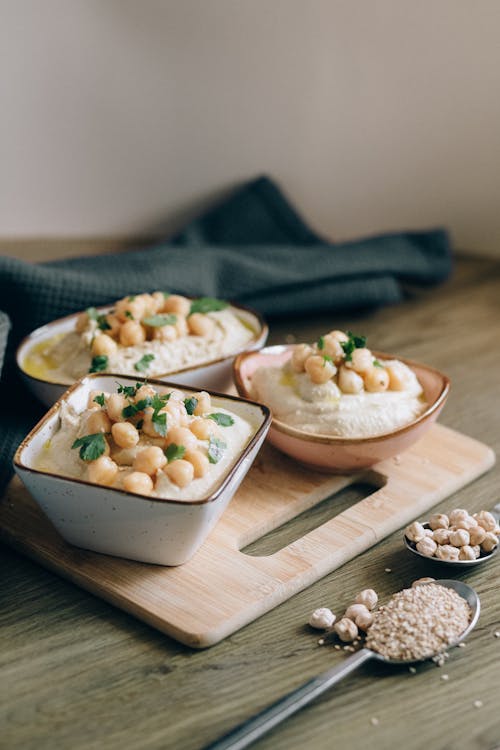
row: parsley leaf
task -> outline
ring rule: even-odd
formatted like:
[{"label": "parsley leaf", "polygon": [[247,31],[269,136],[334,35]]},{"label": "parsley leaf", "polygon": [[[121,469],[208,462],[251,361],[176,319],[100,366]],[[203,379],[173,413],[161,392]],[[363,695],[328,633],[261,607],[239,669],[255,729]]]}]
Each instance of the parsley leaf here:
[{"label": "parsley leaf", "polygon": [[216,413],[212,413],[206,416],[214,421],[220,426],[226,427],[234,424],[234,419],[228,414],[217,412]]},{"label": "parsley leaf", "polygon": [[142,319],[142,323],[149,326],[154,327],[161,327],[169,325],[174,325],[177,321],[177,316],[174,314],[158,314],[149,316]]},{"label": "parsley leaf", "polygon": [[174,443],[171,443],[164,452],[168,462],[170,462],[178,459],[182,459],[186,452],[186,448],[182,445],[178,445]]},{"label": "parsley leaf", "polygon": [[108,365],[108,356],[104,355],[97,355],[92,358],[91,365],[89,369],[89,373],[94,373],[101,372],[105,371]]},{"label": "parsley leaf", "polygon": [[198,313],[206,313],[214,311],[218,311],[226,308],[229,304],[225,301],[210,297],[202,297],[195,300],[191,303],[190,312],[189,314]]},{"label": "parsley leaf", "polygon": [[109,324],[107,320],[106,315],[99,315],[97,319],[98,328],[103,331],[107,330],[111,330],[111,325]]},{"label": "parsley leaf", "polygon": [[155,354],[145,354],[139,361],[134,364],[134,369],[141,372],[146,371],[149,367],[150,363],[155,359]]},{"label": "parsley leaf", "polygon": [[124,314],[128,319],[133,320],[134,320],[134,317],[131,311],[127,310],[125,310]]},{"label": "parsley leaf", "polygon": [[374,359],[373,364],[376,367],[380,368],[384,368],[384,366],[378,359]]},{"label": "parsley leaf", "polygon": [[211,436],[209,441],[208,452],[208,458],[210,463],[214,464],[218,463],[223,456],[224,452],[228,445],[222,440],[218,438]]},{"label": "parsley leaf", "polygon": [[172,295],[168,292],[164,291],[160,292],[162,293],[165,299],[166,299]]},{"label": "parsley leaf", "polygon": [[320,336],[317,343],[318,350],[323,350],[324,348],[325,343],[324,342],[324,336]]},{"label": "parsley leaf", "polygon": [[192,416],[198,404],[198,400],[195,396],[188,398],[184,399],[184,404],[188,415]]},{"label": "parsley leaf", "polygon": [[167,431],[167,412],[154,412],[152,416],[152,421],[153,427],[156,433],[165,438]]},{"label": "parsley leaf", "polygon": [[89,319],[97,321],[99,316],[99,314],[98,310],[94,307],[90,307],[86,309],[87,316],[88,314]]},{"label": "parsley leaf", "polygon": [[323,359],[323,367],[325,367],[327,362],[333,363],[333,360],[331,356],[327,355],[322,355]]},{"label": "parsley leaf", "polygon": [[341,342],[341,346],[344,352],[346,361],[352,361],[352,354],[356,348],[364,348],[366,344],[366,336],[360,336],[356,335],[349,331],[347,331],[348,341],[344,342]]},{"label": "parsley leaf", "polygon": [[136,295],[130,295],[129,297],[128,295],[127,301],[131,302],[135,300],[136,299]]},{"label": "parsley leaf", "polygon": [[151,405],[152,401],[150,397],[146,397],[145,399],[141,399],[136,403],[131,403],[122,409],[122,416],[126,419],[130,418],[134,416],[139,412],[142,411]]},{"label": "parsley leaf", "polygon": [[93,461],[100,457],[105,451],[106,445],[103,433],[95,433],[78,438],[72,445],[72,449],[76,448],[80,448],[79,455],[82,460],[87,461]]},{"label": "parsley leaf", "polygon": [[129,398],[134,398],[138,390],[143,384],[137,382],[135,386],[124,386],[118,383],[117,393],[122,394]]},{"label": "parsley leaf", "polygon": [[94,397],[93,402],[94,402],[98,404],[102,407],[106,406],[105,405],[105,398],[104,393],[101,393]]}]

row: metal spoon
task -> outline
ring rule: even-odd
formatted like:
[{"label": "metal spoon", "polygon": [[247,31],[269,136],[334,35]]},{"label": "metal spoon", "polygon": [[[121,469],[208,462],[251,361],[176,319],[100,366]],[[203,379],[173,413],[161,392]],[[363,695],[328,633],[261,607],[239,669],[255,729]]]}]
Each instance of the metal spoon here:
[{"label": "metal spoon", "polygon": [[[482,554],[477,558],[472,560],[442,560],[439,558],[426,555],[418,551],[414,542],[410,541],[404,534],[404,543],[407,549],[414,554],[428,561],[446,566],[451,566],[456,568],[465,567],[471,567],[482,564],[492,559],[496,554],[500,546],[498,543],[491,552]],[[497,525],[500,521],[500,503],[499,503],[490,511],[495,518]],[[428,522],[422,522],[423,528],[429,528]]]},{"label": "metal spoon", "polygon": [[[390,660],[365,647],[350,656],[340,665],[332,668],[313,678],[235,728],[212,744],[205,746],[204,750],[242,750],[271,730],[369,660],[374,659],[388,664],[403,666],[433,658],[436,654],[430,654],[426,659],[412,660]],[[467,637],[477,623],[480,612],[480,600],[474,589],[461,581],[449,580],[439,580],[434,583],[453,589],[468,602],[472,612],[471,620],[467,628],[456,641],[450,644],[448,648],[455,646]]]}]

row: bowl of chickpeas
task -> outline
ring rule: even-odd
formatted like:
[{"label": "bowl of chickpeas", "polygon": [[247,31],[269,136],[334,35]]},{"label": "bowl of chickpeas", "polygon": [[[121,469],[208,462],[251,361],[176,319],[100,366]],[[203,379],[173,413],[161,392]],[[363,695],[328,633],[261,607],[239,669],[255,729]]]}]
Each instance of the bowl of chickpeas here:
[{"label": "bowl of chickpeas", "polygon": [[102,553],[155,564],[172,566],[183,564],[197,551],[230,501],[250,467],[269,429],[271,418],[267,407],[238,397],[197,390],[158,380],[140,380],[124,376],[92,374],[79,381],[59,399],[19,446],[14,459],[15,470],[41,508],[64,539],[72,545]]},{"label": "bowl of chickpeas", "polygon": [[281,345],[266,347],[257,352],[243,353],[234,360],[233,373],[239,395],[265,403],[271,410],[273,419],[267,438],[278,449],[311,468],[337,473],[355,472],[403,452],[421,437],[439,416],[449,394],[450,382],[446,375],[429,366],[366,348],[366,337],[347,332],[333,330],[327,333],[311,344]]},{"label": "bowl of chickpeas", "polygon": [[191,298],[162,291],[150,293],[128,295],[104,307],[90,307],[80,312],[51,322],[35,330],[22,341],[17,350],[16,359],[21,376],[35,396],[47,406],[52,405],[68,387],[87,374],[96,373],[153,377],[224,392],[232,387],[232,361],[234,356],[244,351],[257,349],[264,345],[268,334],[268,326],[257,312],[237,304],[210,297]]}]

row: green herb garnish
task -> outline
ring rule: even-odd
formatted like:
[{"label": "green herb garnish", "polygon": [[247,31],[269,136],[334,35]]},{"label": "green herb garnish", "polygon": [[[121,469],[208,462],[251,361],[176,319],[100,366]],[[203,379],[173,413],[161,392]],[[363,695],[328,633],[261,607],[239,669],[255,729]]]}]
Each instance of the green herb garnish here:
[{"label": "green herb garnish", "polygon": [[320,350],[320,351],[324,349],[324,336],[320,336],[317,343],[318,350]]},{"label": "green herb garnish", "polygon": [[174,325],[177,321],[177,316],[174,314],[158,314],[149,316],[142,319],[142,323],[149,326],[156,327],[161,327],[169,325]]},{"label": "green herb garnish", "polygon": [[97,355],[92,358],[91,365],[89,369],[89,373],[96,373],[105,371],[108,365],[108,356],[104,355]]},{"label": "green herb garnish", "polygon": [[126,317],[131,320],[134,320],[134,317],[131,311],[127,310],[124,313],[125,317]]},{"label": "green herb garnish", "polygon": [[169,463],[175,460],[182,459],[186,452],[186,448],[182,445],[178,445],[174,443],[171,443],[164,452]]},{"label": "green herb garnish", "polygon": [[226,308],[229,305],[226,301],[215,298],[209,297],[202,297],[195,300],[191,303],[190,312],[189,314],[198,313],[206,313],[214,311],[218,311]]},{"label": "green herb garnish", "polygon": [[136,394],[140,387],[142,387],[143,383],[136,383],[136,386],[124,386],[118,383],[117,393],[122,394],[129,398],[133,398]]},{"label": "green herb garnish", "polygon": [[164,437],[167,432],[167,416],[166,412],[160,412],[170,397],[170,394],[164,394],[162,395],[155,395],[151,400],[150,404],[153,408],[152,420],[153,428],[160,436]]},{"label": "green herb garnish", "polygon": [[188,398],[184,399],[184,404],[188,415],[192,416],[194,413],[198,404],[198,400],[195,396]]},{"label": "green herb garnish", "polygon": [[162,293],[165,299],[166,299],[172,295],[168,292],[164,291],[160,292]]},{"label": "green herb garnish", "polygon": [[331,356],[327,355],[322,355],[323,359],[323,367],[325,367],[327,362],[333,363],[333,360]]},{"label": "green herb garnish", "polygon": [[384,366],[378,359],[374,359],[373,364],[375,367],[384,368]]},{"label": "green herb garnish", "polygon": [[341,342],[341,346],[344,352],[346,361],[352,361],[352,354],[356,348],[364,348],[366,344],[366,336],[360,336],[356,335],[349,331],[347,331],[348,341],[344,342]]},{"label": "green herb garnish", "polygon": [[207,418],[210,418],[220,426],[226,427],[230,426],[234,424],[234,420],[229,414],[217,412],[207,415]]},{"label": "green herb garnish", "polygon": [[128,295],[127,301],[131,302],[135,300],[136,299],[136,295],[130,295],[129,297]]},{"label": "green herb garnish", "polygon": [[93,402],[94,402],[98,404],[102,407],[106,406],[105,405],[105,398],[104,393],[101,393],[94,397]]},{"label": "green herb garnish", "polygon": [[152,405],[152,400],[149,396],[145,398],[140,400],[136,403],[132,403],[126,406],[122,411],[122,415],[126,420],[134,416],[148,407]]},{"label": "green herb garnish", "polygon": [[210,463],[215,464],[219,462],[223,456],[224,452],[228,445],[222,440],[218,438],[211,436],[209,441],[208,452],[208,458]]},{"label": "green herb garnish", "polygon": [[148,369],[150,364],[155,358],[155,354],[144,354],[139,361],[134,364],[134,370],[143,372]]},{"label": "green herb garnish", "polygon": [[96,433],[94,434],[86,435],[76,440],[71,447],[73,448],[80,448],[79,455],[82,460],[87,461],[91,461],[95,460],[105,453],[106,445],[103,433]]},{"label": "green herb garnish", "polygon": [[90,307],[86,309],[87,316],[88,314],[89,319],[97,321],[99,316],[99,314],[98,310],[94,307]]}]

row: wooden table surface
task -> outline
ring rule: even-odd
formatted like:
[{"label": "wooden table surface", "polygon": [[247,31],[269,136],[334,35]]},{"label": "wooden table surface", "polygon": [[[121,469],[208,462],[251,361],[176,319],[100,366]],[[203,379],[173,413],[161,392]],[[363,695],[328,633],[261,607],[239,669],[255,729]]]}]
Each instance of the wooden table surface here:
[{"label": "wooden table surface", "polygon": [[[327,605],[340,614],[360,588],[375,587],[382,601],[420,576],[437,574],[431,563],[417,560],[403,550],[401,533],[397,533],[211,649],[194,652],[6,548],[1,546],[0,661],[0,747],[45,750],[157,750],[196,750],[311,677],[345,658],[345,653],[317,644],[318,636],[305,624],[313,608]],[[500,636],[499,556],[490,564],[458,575],[476,588],[482,601],[482,617],[464,649],[454,649],[444,667],[420,665],[415,673],[369,664],[253,746],[259,750],[343,748],[381,750],[395,747],[467,750],[491,750],[500,746]],[[345,318],[326,316],[272,324],[270,343],[282,342],[288,336],[307,341],[336,326],[367,334],[373,348],[398,353],[443,369],[452,379],[452,391],[440,422],[477,438],[500,452],[500,264],[492,260],[460,258],[453,279],[437,289],[412,295],[406,303],[367,315]],[[340,499],[328,501],[253,545],[262,554],[280,547],[331,516],[364,491],[360,488],[348,490]],[[474,511],[493,506],[499,499],[500,465],[437,507],[440,511],[462,506]]]}]

